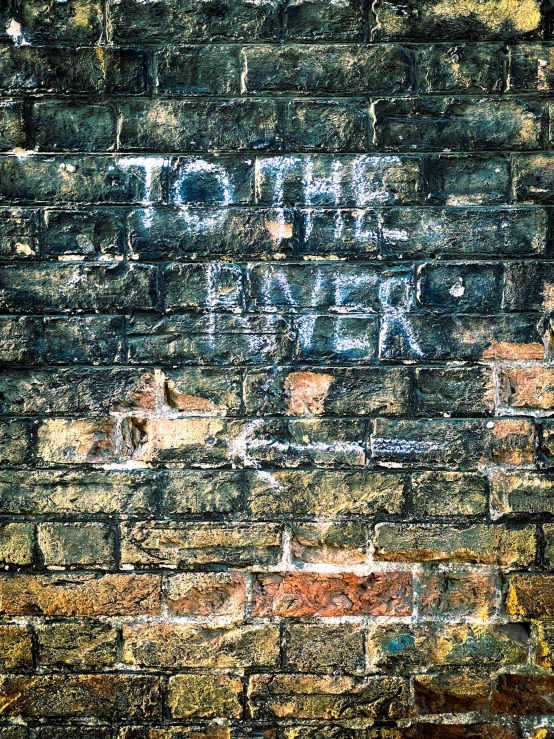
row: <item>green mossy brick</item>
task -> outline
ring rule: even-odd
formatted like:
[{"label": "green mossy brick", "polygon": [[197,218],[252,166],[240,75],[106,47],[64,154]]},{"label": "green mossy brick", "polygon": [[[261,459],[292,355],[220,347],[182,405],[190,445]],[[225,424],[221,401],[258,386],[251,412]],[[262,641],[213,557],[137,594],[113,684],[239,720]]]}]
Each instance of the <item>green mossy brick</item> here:
[{"label": "green mossy brick", "polygon": [[111,40],[117,43],[177,43],[223,41],[256,40],[276,41],[278,34],[278,20],[277,16],[278,4],[277,0],[263,0],[255,5],[245,0],[209,0],[201,5],[194,0],[166,0],[161,7],[144,4],[138,4],[133,0],[110,1],[108,7],[108,27]]},{"label": "green mossy brick", "polygon": [[274,514],[310,515],[321,516],[372,515],[382,513],[398,515],[402,509],[405,497],[403,476],[399,475],[357,471],[319,471],[299,470],[297,471],[248,471],[246,477],[250,510],[255,515]]},{"label": "green mossy brick", "polygon": [[462,368],[416,368],[416,393],[417,415],[429,416],[447,413],[456,416],[491,415],[494,409],[494,390],[492,373],[488,368],[480,367]]},{"label": "green mossy brick", "polygon": [[364,40],[366,13],[362,0],[347,0],[338,4],[329,3],[324,0],[285,0],[285,40],[323,41],[360,41]]},{"label": "green mossy brick", "polygon": [[536,262],[512,262],[505,268],[502,304],[503,310],[531,310],[551,312],[554,307],[554,269],[550,263]]},{"label": "green mossy brick", "polygon": [[342,624],[338,626],[331,626],[319,624],[292,624],[286,626],[285,637],[285,669],[292,672],[333,674],[338,671],[348,674],[362,674],[365,670],[364,639],[364,630],[362,626],[349,624]]},{"label": "green mossy brick", "polygon": [[38,363],[42,354],[42,320],[34,318],[1,316],[0,321],[0,351],[3,364],[23,364],[32,365]]},{"label": "green mossy brick", "polygon": [[129,49],[113,49],[102,47],[92,48],[82,47],[78,48],[68,47],[2,46],[0,50],[0,89],[11,92],[49,92],[142,94],[146,91],[146,57],[143,51]]},{"label": "green mossy brick", "polygon": [[[32,635],[30,629],[23,626],[7,624],[0,626],[0,643],[1,647],[0,660],[0,669],[4,672],[23,672],[30,671],[33,667],[33,654]],[[5,731],[9,727],[3,727]]]},{"label": "green mossy brick", "polygon": [[109,151],[115,149],[116,141],[116,112],[114,107],[105,103],[98,104],[92,103],[70,102],[65,100],[60,102],[42,101],[33,104],[32,121],[34,132],[34,150],[39,151]]},{"label": "green mossy brick", "polygon": [[164,402],[168,407],[186,415],[213,416],[240,416],[241,402],[241,374],[238,370],[231,371],[227,369],[213,368],[196,368],[192,367],[165,372],[163,391],[164,395]]},{"label": "green mossy brick", "polygon": [[270,101],[235,100],[231,101],[198,103],[179,100],[142,100],[119,104],[121,123],[119,134],[119,145],[122,150],[155,152],[174,151],[249,151],[280,149],[282,137],[276,104]]},{"label": "green mossy brick", "polygon": [[293,320],[297,338],[295,350],[295,357],[310,362],[333,362],[340,363],[352,361],[358,361],[363,363],[372,361],[376,356],[378,336],[378,323],[376,317],[365,317],[322,315],[301,315]]},{"label": "green mossy brick", "polygon": [[373,5],[376,23],[372,31],[373,40],[385,38],[400,38],[428,40],[471,39],[481,40],[536,37],[541,31],[541,10],[539,0],[525,0],[516,3],[503,0],[488,0],[484,3],[477,0],[467,0],[454,6],[447,2],[438,2],[434,0],[417,0],[408,4],[400,0],[376,0]]},{"label": "green mossy brick", "polygon": [[168,685],[168,707],[172,718],[197,719],[211,719],[219,717],[232,718],[240,718],[242,714],[242,699],[243,686],[240,678],[223,675],[200,674],[176,675],[169,678]]},{"label": "green mossy brick", "polygon": [[150,624],[137,623],[123,626],[123,660],[124,664],[151,667],[192,668],[231,669],[275,669],[280,657],[279,628],[276,624],[244,625],[229,627],[206,627],[182,623]]},{"label": "green mossy brick", "polygon": [[161,484],[163,492],[163,513],[170,515],[184,515],[208,513],[236,513],[242,506],[242,496],[241,473],[237,472],[209,470],[202,471],[196,470],[173,470],[164,473]]},{"label": "green mossy brick", "polygon": [[304,150],[333,151],[367,151],[368,145],[369,111],[366,103],[362,101],[295,101],[287,105],[285,116],[285,130],[286,146],[289,151]]},{"label": "green mossy brick", "polygon": [[124,333],[124,321],[122,316],[88,316],[84,317],[55,318],[49,317],[44,319],[45,358],[48,363],[55,364],[115,364],[122,363],[125,358],[123,337]]},{"label": "green mossy brick", "polygon": [[25,260],[37,258],[39,254],[39,215],[37,211],[10,208],[8,209],[0,209],[0,257],[4,259]]},{"label": "green mossy brick", "polygon": [[379,243],[379,251],[383,256],[404,258],[424,256],[441,257],[479,257],[494,258],[498,256],[529,256],[545,254],[548,238],[548,211],[543,208],[478,206],[474,207],[424,208],[389,208],[382,212],[382,237]]},{"label": "green mossy brick", "polygon": [[187,314],[159,319],[136,315],[128,324],[130,364],[142,364],[150,362],[160,362],[164,364],[203,364],[230,365],[248,363],[264,364],[270,361],[285,361],[289,358],[292,339],[289,321],[280,315],[262,316],[216,314],[211,316]]},{"label": "green mossy brick", "polygon": [[64,675],[58,674],[27,676],[13,675],[0,677],[0,686],[4,695],[13,698],[6,703],[2,713],[5,717],[48,718],[96,718],[102,720],[118,720],[131,718],[141,720],[153,719],[160,715],[160,693],[159,678],[151,676],[104,674],[100,675]]},{"label": "green mossy brick", "polygon": [[374,102],[372,108],[374,118],[373,131],[374,143],[377,148],[384,150],[407,151],[445,150],[460,151],[541,149],[543,145],[545,118],[545,110],[537,103],[493,98],[480,99],[454,98],[381,99]]},{"label": "green mossy brick", "polygon": [[488,486],[485,478],[476,474],[452,472],[414,472],[412,476],[412,493],[413,509],[416,519],[453,516],[466,516],[485,515],[488,504]]},{"label": "green mossy brick", "polygon": [[196,308],[207,310],[230,310],[242,308],[245,304],[245,290],[244,286],[245,276],[242,269],[238,265],[217,263],[207,264],[188,264],[174,263],[165,268],[163,272],[163,299],[166,310],[188,310]]},{"label": "green mossy brick", "polygon": [[401,660],[405,673],[419,672],[422,668],[447,672],[453,669],[466,668],[482,670],[487,669],[497,669],[511,665],[526,664],[529,646],[529,633],[524,624],[493,625],[445,624],[428,623],[417,625],[378,625],[370,628],[368,647],[369,664],[372,670],[395,673]]},{"label": "green mossy brick", "polygon": [[266,45],[252,45],[243,47],[241,51],[243,93],[249,94],[272,93],[292,93],[322,96],[335,93],[352,95],[397,93],[410,91],[413,77],[413,61],[411,52],[400,45],[388,44],[369,46],[354,44],[318,44],[316,48],[312,45],[288,43],[284,46]]},{"label": "green mossy brick", "polygon": [[88,726],[84,725],[62,726],[46,726],[37,726],[37,736],[41,739],[114,739],[114,729],[106,726]]},{"label": "green mossy brick", "polygon": [[426,263],[417,268],[417,304],[426,308],[436,309],[454,310],[460,313],[471,312],[486,314],[493,312],[498,308],[498,297],[500,290],[500,282],[503,272],[501,266],[471,262],[459,264],[444,264]]},{"label": "green mossy brick", "polygon": [[[254,183],[254,160],[244,155],[240,157],[229,155],[216,156],[207,154],[206,156],[183,156],[175,158],[172,162],[169,174],[169,203],[180,206],[207,206],[211,207],[248,204],[253,203]],[[212,211],[211,217],[208,218],[208,230],[216,230],[213,224],[219,222],[218,214]],[[202,225],[197,226],[193,218],[191,222],[191,231],[203,231]]]},{"label": "green mossy brick", "polygon": [[27,140],[24,121],[24,108],[22,102],[0,101],[0,151],[7,151],[17,147],[24,148]]},{"label": "green mossy brick", "polygon": [[374,718],[399,718],[408,714],[408,682],[398,677],[373,676],[365,678],[340,676],[322,676],[306,674],[299,679],[296,675],[283,674],[274,676],[268,675],[253,675],[250,679],[248,689],[248,712],[251,718],[292,718],[322,720],[341,717],[345,719]]},{"label": "green mossy brick", "polygon": [[57,313],[76,310],[89,312],[137,310],[151,309],[156,301],[155,286],[157,276],[155,267],[114,262],[110,264],[82,265],[71,265],[45,264],[33,266],[23,265],[11,265],[2,271],[2,296],[0,306],[5,310],[18,313],[40,312]]},{"label": "green mossy brick", "polygon": [[402,368],[365,368],[327,367],[318,365],[299,368],[283,367],[247,371],[245,378],[244,400],[247,412],[258,416],[277,415],[304,416],[337,415],[401,415],[407,411],[409,404],[410,376],[408,371]]},{"label": "green mossy brick", "polygon": [[106,524],[94,522],[82,523],[63,523],[45,522],[39,524],[37,530],[38,542],[44,562],[47,567],[72,567],[70,566],[111,569],[115,564],[115,533],[113,528]]},{"label": "green mossy brick", "polygon": [[500,155],[466,154],[454,155],[442,154],[425,158],[423,169],[423,175],[425,183],[426,203],[434,205],[464,206],[479,205],[500,205],[509,204],[512,199],[510,184],[510,163],[508,158]]},{"label": "green mossy brick", "polygon": [[0,464],[12,467],[19,465],[24,465],[32,461],[32,426],[29,422],[25,422],[17,420],[0,421]]},{"label": "green mossy brick", "polygon": [[96,515],[100,514],[147,515],[154,513],[157,481],[157,474],[149,471],[60,470],[32,470],[16,472],[12,471],[0,473],[0,503],[5,514],[34,515]]},{"label": "green mossy brick", "polygon": [[509,45],[509,61],[508,90],[513,91],[528,91],[543,94],[554,88],[554,45],[545,43],[526,43]]},{"label": "green mossy brick", "polygon": [[3,566],[7,568],[13,566],[27,566],[33,564],[34,536],[34,528],[33,524],[28,522],[20,523],[5,523],[0,528],[0,561]]},{"label": "green mossy brick", "polygon": [[239,566],[275,564],[278,560],[280,548],[280,527],[275,524],[255,524],[187,523],[183,524],[169,521],[122,524],[121,558],[123,564],[150,566],[155,565],[185,567],[208,564],[225,564],[233,566]]},{"label": "green mossy brick", "polygon": [[417,90],[423,94],[436,93],[454,94],[459,93],[479,94],[501,92],[504,86],[504,51],[500,45],[472,43],[455,43],[453,44],[436,44],[418,47],[416,54],[416,62],[420,75]]},{"label": "green mossy brick", "polygon": [[554,203],[554,159],[551,152],[546,151],[533,154],[522,154],[514,156],[512,173],[515,198],[516,202],[525,203],[550,204]]},{"label": "green mossy brick", "polygon": [[117,631],[108,624],[95,621],[78,621],[70,622],[53,622],[40,624],[37,629],[39,662],[41,666],[51,669],[99,670],[112,667],[117,660]]},{"label": "green mossy brick", "polygon": [[21,27],[20,32],[26,41],[34,45],[43,43],[94,44],[102,39],[103,31],[103,8],[100,0],[70,0],[61,4],[47,0],[21,0],[17,5],[15,18]]},{"label": "green mossy brick", "polygon": [[239,67],[238,52],[235,46],[225,46],[221,45],[207,46],[193,45],[189,46],[172,46],[164,48],[156,53],[158,91],[163,94],[194,95],[218,94],[230,95],[239,93]]},{"label": "green mossy brick", "polygon": [[92,259],[112,257],[117,258],[123,254],[123,218],[118,212],[99,210],[88,210],[84,211],[72,210],[49,210],[44,211],[46,230],[44,238],[45,246],[44,251],[47,256],[59,259],[75,257],[79,256]]}]

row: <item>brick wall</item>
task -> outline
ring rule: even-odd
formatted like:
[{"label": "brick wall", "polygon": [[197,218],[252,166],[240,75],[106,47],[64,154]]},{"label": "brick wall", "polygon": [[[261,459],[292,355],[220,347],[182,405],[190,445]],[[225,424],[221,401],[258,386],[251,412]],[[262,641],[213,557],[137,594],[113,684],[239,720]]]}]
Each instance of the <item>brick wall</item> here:
[{"label": "brick wall", "polygon": [[6,368],[0,380],[0,739],[553,739],[554,731],[554,389],[553,137],[554,25],[548,2],[525,0],[374,0],[193,0],[10,0],[0,6],[0,343]]}]

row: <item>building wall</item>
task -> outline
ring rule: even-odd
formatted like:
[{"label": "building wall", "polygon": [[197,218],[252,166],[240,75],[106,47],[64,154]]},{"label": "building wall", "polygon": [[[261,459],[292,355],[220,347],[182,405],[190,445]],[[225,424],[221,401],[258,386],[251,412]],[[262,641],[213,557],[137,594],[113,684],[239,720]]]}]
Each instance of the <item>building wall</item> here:
[{"label": "building wall", "polygon": [[0,739],[552,739],[554,732],[554,373],[553,155],[550,122],[554,85],[554,30],[549,3],[536,0],[327,0],[105,0],[4,0],[0,8],[0,344],[6,367],[0,379]]}]

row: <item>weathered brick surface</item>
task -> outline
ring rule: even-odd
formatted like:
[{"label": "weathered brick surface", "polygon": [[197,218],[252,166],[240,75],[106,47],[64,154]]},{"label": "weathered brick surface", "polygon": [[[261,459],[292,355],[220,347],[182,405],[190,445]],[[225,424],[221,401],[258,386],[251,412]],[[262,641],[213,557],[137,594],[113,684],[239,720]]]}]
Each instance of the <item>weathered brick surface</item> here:
[{"label": "weathered brick surface", "polygon": [[548,739],[554,735],[554,308],[554,12],[548,0],[0,0],[0,731],[0,739]]}]

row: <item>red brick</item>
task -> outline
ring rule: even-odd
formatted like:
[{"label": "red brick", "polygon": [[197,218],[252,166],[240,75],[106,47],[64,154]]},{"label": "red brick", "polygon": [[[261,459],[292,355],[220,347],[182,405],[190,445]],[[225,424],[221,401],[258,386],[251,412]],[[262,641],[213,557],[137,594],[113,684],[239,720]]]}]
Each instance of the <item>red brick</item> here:
[{"label": "red brick", "polygon": [[411,573],[397,572],[384,572],[361,577],[350,573],[329,574],[309,573],[261,574],[257,576],[254,585],[252,614],[256,617],[274,616],[289,617],[318,617],[352,615],[393,616],[406,616],[411,614],[412,578]]}]

